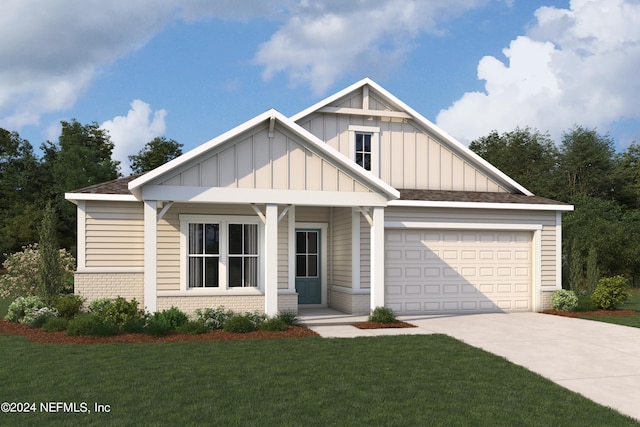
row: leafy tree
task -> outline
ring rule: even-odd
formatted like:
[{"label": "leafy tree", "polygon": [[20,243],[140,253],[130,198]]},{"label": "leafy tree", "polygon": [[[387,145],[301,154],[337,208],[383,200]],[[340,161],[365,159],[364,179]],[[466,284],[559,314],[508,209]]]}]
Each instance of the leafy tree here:
[{"label": "leafy tree", "polygon": [[558,152],[553,141],[548,134],[542,134],[537,130],[528,128],[517,128],[513,131],[500,134],[496,131],[492,131],[489,135],[475,140],[470,144],[469,148],[535,194],[550,197],[555,197],[556,169]]},{"label": "leafy tree", "polygon": [[33,148],[29,142],[21,138],[18,133],[0,129],[0,255],[18,251],[21,247],[37,240],[37,224],[39,220],[42,203],[40,198],[42,186],[46,183],[40,175],[40,163],[34,154]]},{"label": "leafy tree", "polygon": [[584,195],[590,197],[597,197],[610,198],[615,188],[615,181],[613,176],[614,164],[613,159],[614,155],[613,140],[607,135],[601,135],[594,131],[577,126],[563,134],[560,151],[559,164],[560,172],[563,178],[564,194],[560,196],[566,201],[577,195]]},{"label": "leafy tree", "polygon": [[636,209],[640,208],[640,146],[635,141],[624,151],[616,155],[614,161],[614,178],[616,183],[614,197],[622,204],[629,208]]},{"label": "leafy tree", "polygon": [[177,157],[182,155],[182,148],[183,144],[181,144],[172,139],[167,139],[164,137],[157,137],[145,144],[144,148],[135,155],[128,156],[131,168],[134,174],[146,172],[152,170]]},{"label": "leafy tree", "polygon": [[49,197],[56,200],[55,206],[60,216],[60,223],[58,230],[62,246],[69,248],[75,247],[76,231],[76,212],[75,207],[64,199],[65,192],[108,181],[119,177],[119,162],[112,160],[112,153],[114,146],[105,130],[99,128],[97,123],[83,125],[73,119],[71,122],[62,121],[62,131],[56,145],[50,142],[43,144],[44,158],[43,174],[50,177],[53,183],[52,192]]}]

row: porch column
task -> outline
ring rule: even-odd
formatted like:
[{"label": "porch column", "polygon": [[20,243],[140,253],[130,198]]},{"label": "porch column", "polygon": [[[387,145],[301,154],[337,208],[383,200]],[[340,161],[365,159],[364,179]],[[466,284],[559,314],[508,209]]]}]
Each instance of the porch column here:
[{"label": "porch column", "polygon": [[146,310],[152,313],[157,311],[157,215],[157,202],[154,200],[144,200],[144,294],[144,306]]},{"label": "porch column", "polygon": [[384,207],[373,207],[372,217],[373,223],[370,230],[371,270],[371,288],[370,290],[371,306],[372,311],[375,307],[384,306]]},{"label": "porch column", "polygon": [[278,256],[277,237],[278,239],[278,207],[274,204],[266,204],[265,239],[265,281],[264,285],[265,299],[265,313],[269,316],[275,316],[278,311],[278,272],[277,268]]}]

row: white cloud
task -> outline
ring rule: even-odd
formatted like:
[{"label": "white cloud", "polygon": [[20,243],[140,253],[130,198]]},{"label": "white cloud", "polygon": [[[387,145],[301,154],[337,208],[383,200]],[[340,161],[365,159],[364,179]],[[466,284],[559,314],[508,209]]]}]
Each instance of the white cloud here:
[{"label": "white cloud", "polygon": [[491,56],[484,57],[478,64],[478,78],[485,81],[485,91],[466,93],[450,107],[440,112],[436,120],[438,125],[467,143],[494,130],[501,132],[509,131],[517,127],[531,126],[550,133],[555,139],[575,124],[603,131],[617,119],[640,117],[637,100],[640,95],[640,80],[636,77],[640,64],[640,3],[630,0],[572,0],[569,9],[543,7],[535,12],[536,23],[526,34],[512,41],[509,48],[503,50],[507,63]]},{"label": "white cloud", "polygon": [[15,128],[30,124],[37,124],[41,114],[70,108],[87,89],[101,68],[124,54],[141,46],[173,17],[175,6],[172,1],[138,0],[129,2],[97,0],[59,0],[55,2],[44,2],[37,0],[3,0],[2,11],[0,15],[0,116],[0,126]]},{"label": "white cloud", "polygon": [[165,119],[167,112],[163,109],[152,112],[150,105],[140,100],[135,100],[131,103],[131,107],[126,116],[118,116],[101,124],[101,128],[107,130],[114,144],[113,159],[120,161],[121,172],[125,175],[131,174],[128,157],[130,155],[137,154],[144,146],[148,142],[156,137],[164,135],[166,130]]},{"label": "white cloud", "polygon": [[260,46],[254,61],[264,67],[263,78],[268,80],[278,73],[286,73],[293,85],[309,84],[316,94],[321,94],[337,79],[347,73],[379,71],[388,72],[401,63],[413,39],[423,32],[439,32],[441,23],[468,10],[486,4],[487,0],[434,0],[430,1],[402,0],[355,1],[331,0],[316,2],[303,0],[294,8],[281,28],[266,42]]}]

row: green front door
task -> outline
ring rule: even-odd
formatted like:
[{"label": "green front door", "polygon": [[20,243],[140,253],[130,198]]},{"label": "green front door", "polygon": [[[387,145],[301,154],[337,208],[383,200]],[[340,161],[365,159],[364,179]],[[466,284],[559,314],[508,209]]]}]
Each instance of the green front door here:
[{"label": "green front door", "polygon": [[295,285],[299,304],[321,304],[321,299],[320,255],[320,230],[314,229],[296,229],[296,278]]}]

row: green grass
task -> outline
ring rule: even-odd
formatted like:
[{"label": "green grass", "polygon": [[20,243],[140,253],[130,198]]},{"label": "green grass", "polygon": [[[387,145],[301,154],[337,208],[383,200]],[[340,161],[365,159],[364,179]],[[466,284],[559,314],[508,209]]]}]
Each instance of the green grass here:
[{"label": "green grass", "polygon": [[409,425],[476,426],[566,426],[639,425],[631,419],[592,402],[506,360],[442,335],[343,339],[313,338],[253,341],[135,344],[55,345],[29,343],[24,337],[0,336],[0,388],[3,402],[85,402],[91,411],[95,402],[111,406],[109,413],[58,413],[0,414],[0,425],[208,425],[253,426],[405,426]]},{"label": "green grass", "polygon": [[[624,316],[580,316],[581,319],[593,320],[627,326],[640,328],[640,312],[638,315]],[[633,288],[631,291],[631,297],[624,304],[620,305],[619,309],[640,311],[640,288]]]}]

